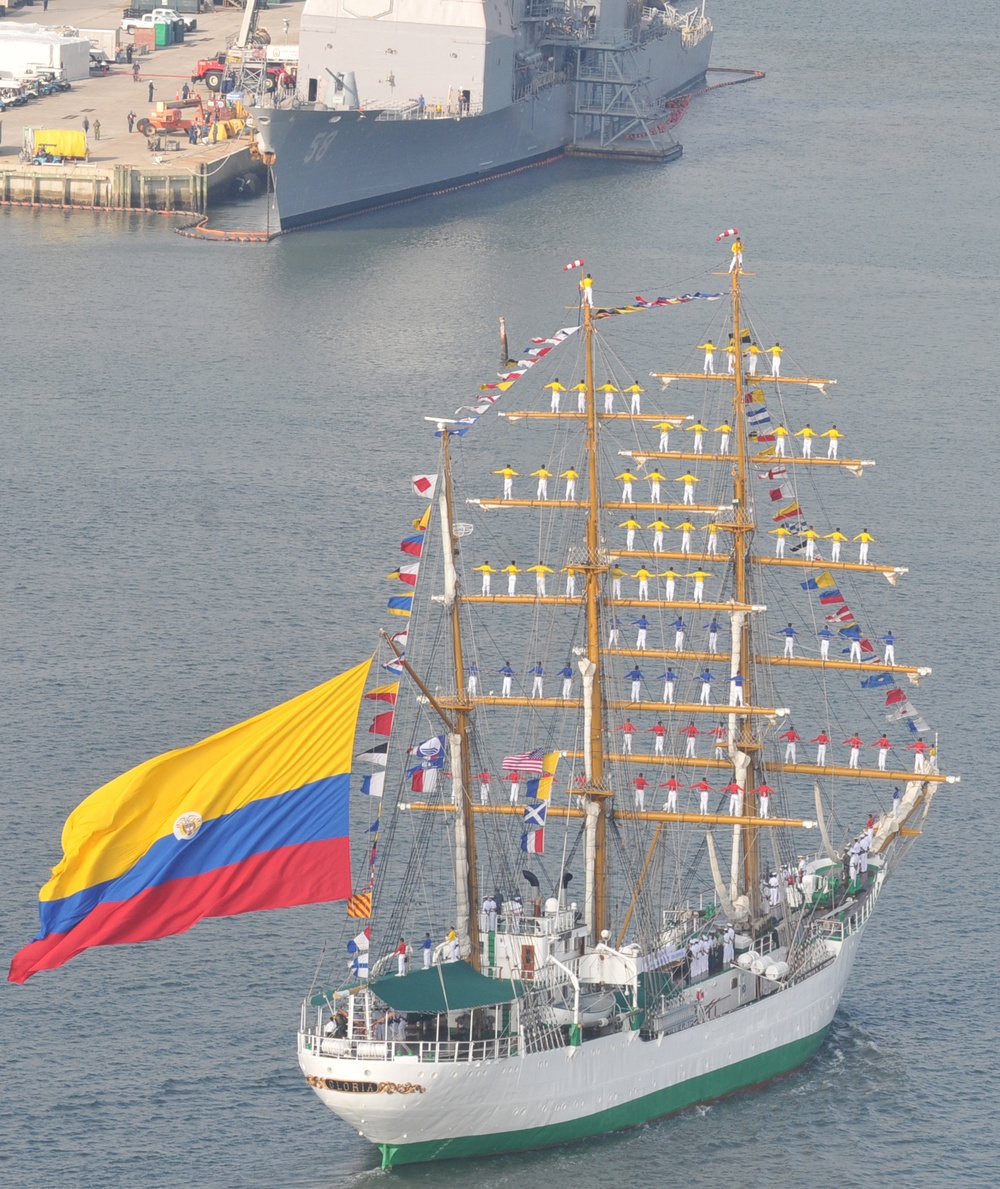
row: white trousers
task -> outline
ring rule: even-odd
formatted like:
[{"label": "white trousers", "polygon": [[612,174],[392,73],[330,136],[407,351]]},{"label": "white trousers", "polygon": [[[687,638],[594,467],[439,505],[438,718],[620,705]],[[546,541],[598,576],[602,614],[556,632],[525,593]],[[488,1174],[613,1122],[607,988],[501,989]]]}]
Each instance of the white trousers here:
[{"label": "white trousers", "polygon": [[828,450],[828,459],[836,459],[838,450],[838,440],[835,438],[831,438]]},{"label": "white trousers", "polygon": [[756,375],[757,362],[758,356],[754,354],[749,356],[748,363],[748,375],[752,376]]},{"label": "white trousers", "polygon": [[653,548],[654,552],[662,550],[663,544],[663,530],[659,530],[654,533],[653,544]]},{"label": "white trousers", "polygon": [[695,757],[696,736],[688,736],[686,745],[685,758],[691,758]]},{"label": "white trousers", "polygon": [[509,597],[515,594],[516,582],[516,574],[509,574],[507,582],[507,593]]},{"label": "white trousers", "polygon": [[641,413],[640,394],[634,393],[631,398],[631,413],[637,414]]},{"label": "white trousers", "polygon": [[661,488],[659,480],[656,480],[651,482],[650,496],[651,502],[658,503],[661,501]]},{"label": "white trousers", "polygon": [[641,683],[637,680],[633,680],[631,684],[631,702],[640,702]]},{"label": "white trousers", "polygon": [[698,602],[704,602],[704,580],[698,579],[695,583],[693,595],[693,601]]},{"label": "white trousers", "polygon": [[633,502],[632,485],[630,481],[626,481],[623,485],[622,494],[621,498],[623,502]]},{"label": "white trousers", "polygon": [[717,653],[717,647],[718,633],[710,631],[708,639],[708,651],[713,654]]},{"label": "white trousers", "polygon": [[636,650],[645,650],[646,648],[647,629],[641,628],[637,630]]},{"label": "white trousers", "polygon": [[776,456],[785,457],[785,436],[776,436],[775,447],[775,452]]},{"label": "white trousers", "polygon": [[815,542],[811,537],[806,543],[805,556],[806,560],[814,560],[815,556]]},{"label": "white trousers", "polygon": [[519,796],[519,782],[511,782],[510,797],[509,799],[511,804],[517,804]]},{"label": "white trousers", "polygon": [[785,762],[796,763],[796,746],[794,742],[787,742],[785,752]]},{"label": "white trousers", "polygon": [[664,753],[664,737],[661,733],[654,737],[654,755],[658,755],[662,756]]},{"label": "white trousers", "polygon": [[477,674],[470,674],[468,678],[467,685],[468,694],[471,696],[475,696],[477,689]]},{"label": "white trousers", "polygon": [[572,678],[564,678],[562,688],[562,699],[569,699],[571,696]]},{"label": "white trousers", "polygon": [[880,747],[878,761],[878,769],[884,771],[886,767],[886,760],[888,749]]},{"label": "white trousers", "polygon": [[567,597],[576,597],[576,581],[574,575],[567,575],[566,584],[566,593]]},{"label": "white trousers", "polygon": [[790,636],[786,636],[784,651],[784,657],[789,658],[793,658],[794,654],[794,637]]},{"label": "white trousers", "polygon": [[894,664],[894,644],[885,644],[885,664]]},{"label": "white trousers", "polygon": [[661,452],[667,452],[669,449],[669,431],[661,431],[658,449]]},{"label": "white trousers", "polygon": [[543,597],[546,595],[545,576],[540,574],[536,576],[536,594]]},{"label": "white trousers", "polygon": [[700,801],[699,812],[706,815],[708,811],[708,790],[700,790]]},{"label": "white trousers", "polygon": [[685,483],[684,487],[683,500],[683,504],[693,505],[694,501],[694,488],[692,483]]},{"label": "white trousers", "polygon": [[850,644],[850,653],[849,657],[850,661],[856,661],[860,664],[862,659],[861,650],[861,644],[859,638],[853,637]]},{"label": "white trousers", "polygon": [[729,803],[729,816],[740,816],[740,795],[737,793],[731,793]]},{"label": "white trousers", "polygon": [[536,492],[536,499],[547,499],[547,479],[539,479]]},{"label": "white trousers", "polygon": [[691,553],[691,537],[690,530],[684,530],[682,534],[681,547],[681,553]]},{"label": "white trousers", "polygon": [[717,555],[718,549],[718,535],[714,532],[710,532],[707,539],[707,553],[711,556]]},{"label": "white trousers", "polygon": [[710,703],[711,684],[708,682],[703,682],[700,697],[700,704],[709,705]]},{"label": "white trousers", "polygon": [[682,651],[684,646],[685,633],[682,629],[675,632],[675,651]]},{"label": "white trousers", "polygon": [[859,748],[852,746],[850,754],[849,765],[850,768],[859,769]]},{"label": "white trousers", "polygon": [[532,692],[532,697],[543,697],[543,678],[536,674],[533,679]]},{"label": "white trousers", "polygon": [[720,440],[719,449],[719,453],[724,454],[728,452],[729,442],[729,434],[722,434]]},{"label": "white trousers", "polygon": [[826,762],[826,744],[818,744],[817,749],[816,762],[817,766],[825,766]]},{"label": "white trousers", "polygon": [[694,436],[694,442],[693,451],[696,453],[703,453],[703,436],[702,432],[696,432]]},{"label": "white trousers", "polygon": [[564,499],[571,500],[575,499],[575,480],[567,480]]},{"label": "white trousers", "polygon": [[785,539],[782,535],[776,538],[776,543],[775,556],[783,559],[785,552]]},{"label": "white trousers", "polygon": [[666,582],[666,590],[665,597],[667,601],[671,601],[674,599],[675,587],[675,579],[669,578]]},{"label": "white trousers", "polygon": [[503,498],[506,499],[512,498],[512,478],[505,478],[503,486]]},{"label": "white trousers", "polygon": [[821,659],[828,660],[829,646],[830,642],[829,639],[825,637],[821,639],[820,649],[821,647]]},{"label": "white trousers", "polygon": [[759,799],[760,803],[759,813],[761,818],[768,818],[769,814],[769,794],[762,794]]},{"label": "white trousers", "polygon": [[627,530],[626,545],[627,550],[632,550],[634,544],[635,530],[631,528]]},{"label": "white trousers", "polygon": [[485,573],[482,578],[482,595],[486,596],[490,595],[491,589],[491,574]]},{"label": "white trousers", "polygon": [[560,401],[560,393],[553,391],[551,401],[551,411],[555,413],[559,413]]},{"label": "white trousers", "polygon": [[734,686],[731,705],[744,706],[744,695],[742,686]]},{"label": "white trousers", "polygon": [[812,438],[807,436],[803,438],[802,449],[802,456],[805,458],[811,458],[812,456],[811,452],[812,448]]},{"label": "white trousers", "polygon": [[502,696],[507,697],[511,696],[512,686],[512,678],[509,676],[504,676],[502,682]]},{"label": "white trousers", "polygon": [[677,795],[676,790],[668,790],[667,798],[664,807],[666,812],[677,812]]},{"label": "white trousers", "polygon": [[[664,688],[664,701],[668,703],[674,703],[674,681],[666,681]],[[663,736],[658,736],[657,741],[661,748],[662,749]]]},{"label": "white trousers", "polygon": [[487,804],[489,800],[489,791],[490,787],[489,784],[484,782],[480,787],[480,800],[482,804]]},{"label": "white trousers", "polygon": [[622,743],[623,754],[632,754],[632,736],[630,732],[623,732]]},{"label": "white trousers", "polygon": [[780,376],[780,356],[774,355],[772,357],[771,370],[772,377],[776,377]]},{"label": "white trousers", "polygon": [[714,353],[708,350],[705,354],[704,367],[704,374],[714,374]]},{"label": "white trousers", "polygon": [[839,562],[840,558],[840,549],[841,543],[838,541],[834,541],[831,546],[831,560],[834,562]]},{"label": "white trousers", "polygon": [[639,579],[638,597],[640,601],[648,601],[649,596],[648,589],[648,579]]},{"label": "white trousers", "polygon": [[859,551],[859,563],[863,564],[867,564],[868,560],[868,554],[869,542],[864,542],[860,544]]},{"label": "white trousers", "polygon": [[634,789],[634,800],[635,808],[640,811],[644,810],[644,789]]},{"label": "white trousers", "polygon": [[618,599],[622,598],[621,585],[621,578],[614,578],[612,583],[613,593],[613,598]]},{"label": "white trousers", "polygon": [[605,393],[604,412],[610,414],[613,410],[614,393]]}]

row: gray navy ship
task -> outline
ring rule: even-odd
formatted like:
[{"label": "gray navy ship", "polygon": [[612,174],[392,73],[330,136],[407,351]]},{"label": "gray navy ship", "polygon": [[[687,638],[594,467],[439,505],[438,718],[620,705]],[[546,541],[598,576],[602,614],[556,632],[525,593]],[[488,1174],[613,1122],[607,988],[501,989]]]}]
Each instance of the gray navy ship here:
[{"label": "gray navy ship", "polygon": [[713,30],[703,5],[683,13],[661,0],[648,5],[632,0],[307,0],[301,17],[298,78],[294,95],[262,99],[253,111],[260,145],[273,165],[280,227],[291,229],[495,177],[567,154],[665,161],[681,154],[669,128],[669,99],[698,85],[708,68]]}]

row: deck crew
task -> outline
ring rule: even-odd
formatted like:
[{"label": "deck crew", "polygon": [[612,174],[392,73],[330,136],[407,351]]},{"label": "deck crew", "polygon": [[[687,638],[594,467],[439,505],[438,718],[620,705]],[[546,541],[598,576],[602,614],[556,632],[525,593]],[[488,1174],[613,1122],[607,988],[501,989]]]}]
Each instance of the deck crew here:
[{"label": "deck crew", "polygon": [[558,671],[558,675],[563,678],[561,696],[565,700],[570,698],[572,690],[573,669],[571,664],[567,661],[566,665],[562,669]]},{"label": "deck crew", "polygon": [[406,976],[408,959],[407,946],[404,938],[401,938],[398,946],[395,951],[397,958],[397,975],[401,977]]},{"label": "deck crew", "polygon": [[875,538],[865,529],[852,540],[859,543],[859,564],[868,564],[869,545],[875,542]]},{"label": "deck crew", "polygon": [[832,541],[831,550],[831,562],[839,562],[840,556],[841,545],[849,540],[847,536],[843,534],[838,526],[832,533],[825,534],[823,539],[828,539]]},{"label": "deck crew", "polygon": [[560,411],[560,404],[561,394],[567,390],[560,382],[557,376],[553,381],[543,386],[543,390],[551,390],[550,412],[557,413]]},{"label": "deck crew", "polygon": [[635,415],[641,414],[641,395],[646,391],[635,380],[631,385],[622,390],[625,394],[630,394],[630,412]]},{"label": "deck crew", "polygon": [[423,969],[430,969],[433,957],[433,942],[429,933],[425,933],[425,937],[421,943],[421,947],[423,959]]},{"label": "deck crew", "polygon": [[815,762],[817,766],[825,766],[827,747],[831,741],[828,735],[822,730],[811,742],[817,744],[817,753]]},{"label": "deck crew", "polygon": [[536,499],[540,500],[548,498],[547,485],[548,478],[552,477],[552,473],[543,465],[537,470],[531,473],[531,477],[536,477],[538,481],[536,491]]},{"label": "deck crew", "polygon": [[715,346],[710,338],[705,343],[697,345],[697,349],[704,350],[705,354],[704,361],[704,374],[714,374],[714,358]]},{"label": "deck crew", "polygon": [[505,500],[513,498],[513,478],[518,477],[519,473],[508,465],[492,472],[503,477],[503,494],[502,498]]},{"label": "deck crew", "polygon": [[567,470],[558,476],[566,480],[566,485],[564,495],[566,501],[575,499],[575,490],[576,480],[580,475],[571,467]]},{"label": "deck crew", "polygon": [[528,668],[527,673],[533,677],[531,696],[533,698],[543,698],[543,681],[545,672],[540,660],[533,666]]},{"label": "deck crew", "polygon": [[848,766],[854,769],[859,769],[860,748],[864,743],[857,734],[855,734],[842,741],[844,745],[850,745],[851,751]]},{"label": "deck crew", "polygon": [[536,595],[540,597],[546,597],[546,576],[555,572],[552,568],[547,566],[540,562],[527,568],[527,572],[535,574],[536,588]]},{"label": "deck crew", "polygon": [[780,377],[780,359],[784,350],[777,341],[773,346],[767,349],[765,353],[771,355],[771,371],[772,377]]},{"label": "deck crew", "polygon": [[723,936],[723,965],[727,967],[734,961],[735,955],[735,931],[733,926],[730,922],[727,926]]},{"label": "deck crew", "polygon": [[626,719],[624,723],[616,729],[622,732],[622,749],[624,754],[632,754],[632,736],[637,733],[637,729],[629,719]]},{"label": "deck crew", "polygon": [[[773,871],[769,873],[768,882],[768,906],[774,908],[780,904],[780,880],[777,872]],[[762,811],[761,817],[767,817],[766,813]]]},{"label": "deck crew", "polygon": [[829,430],[820,435],[829,438],[828,459],[836,459],[838,456],[838,445],[839,439],[843,437],[843,434],[839,432],[835,424]]},{"label": "deck crew", "polygon": [[802,438],[802,458],[812,458],[812,439],[818,436],[808,422],[801,430],[796,432],[794,436]]},{"label": "deck crew", "polygon": [[517,574],[521,572],[513,559],[507,566],[502,568],[501,572],[507,574],[507,595],[511,596],[515,595]]},{"label": "deck crew", "polygon": [[474,572],[480,572],[482,575],[482,581],[481,592],[483,596],[489,596],[491,593],[491,575],[498,572],[486,561],[481,565],[473,568]]},{"label": "deck crew", "polygon": [[512,686],[512,679],[515,672],[506,660],[505,664],[496,671],[502,675],[502,688],[501,697],[507,697],[511,696]]}]

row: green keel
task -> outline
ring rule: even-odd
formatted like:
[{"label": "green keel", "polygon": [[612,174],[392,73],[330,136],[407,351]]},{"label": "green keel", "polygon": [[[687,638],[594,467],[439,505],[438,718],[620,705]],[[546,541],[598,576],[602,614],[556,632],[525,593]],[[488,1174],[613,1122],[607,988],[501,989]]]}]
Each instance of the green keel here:
[{"label": "green keel", "polygon": [[538,1149],[635,1127],[683,1110],[695,1104],[714,1100],[785,1074],[807,1062],[820,1048],[828,1029],[710,1073],[696,1076],[679,1084],[629,1102],[576,1119],[546,1126],[479,1136],[468,1136],[409,1144],[379,1144],[383,1170],[403,1164],[442,1159],[478,1157]]}]

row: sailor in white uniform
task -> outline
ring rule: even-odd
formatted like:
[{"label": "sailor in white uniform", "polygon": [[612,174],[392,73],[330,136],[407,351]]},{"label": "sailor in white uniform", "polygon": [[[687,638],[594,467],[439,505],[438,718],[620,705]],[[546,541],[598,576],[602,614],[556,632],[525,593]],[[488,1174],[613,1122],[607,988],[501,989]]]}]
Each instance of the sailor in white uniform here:
[{"label": "sailor in white uniform", "polygon": [[723,962],[726,967],[734,961],[735,951],[735,931],[733,926],[729,923],[723,935]]}]

